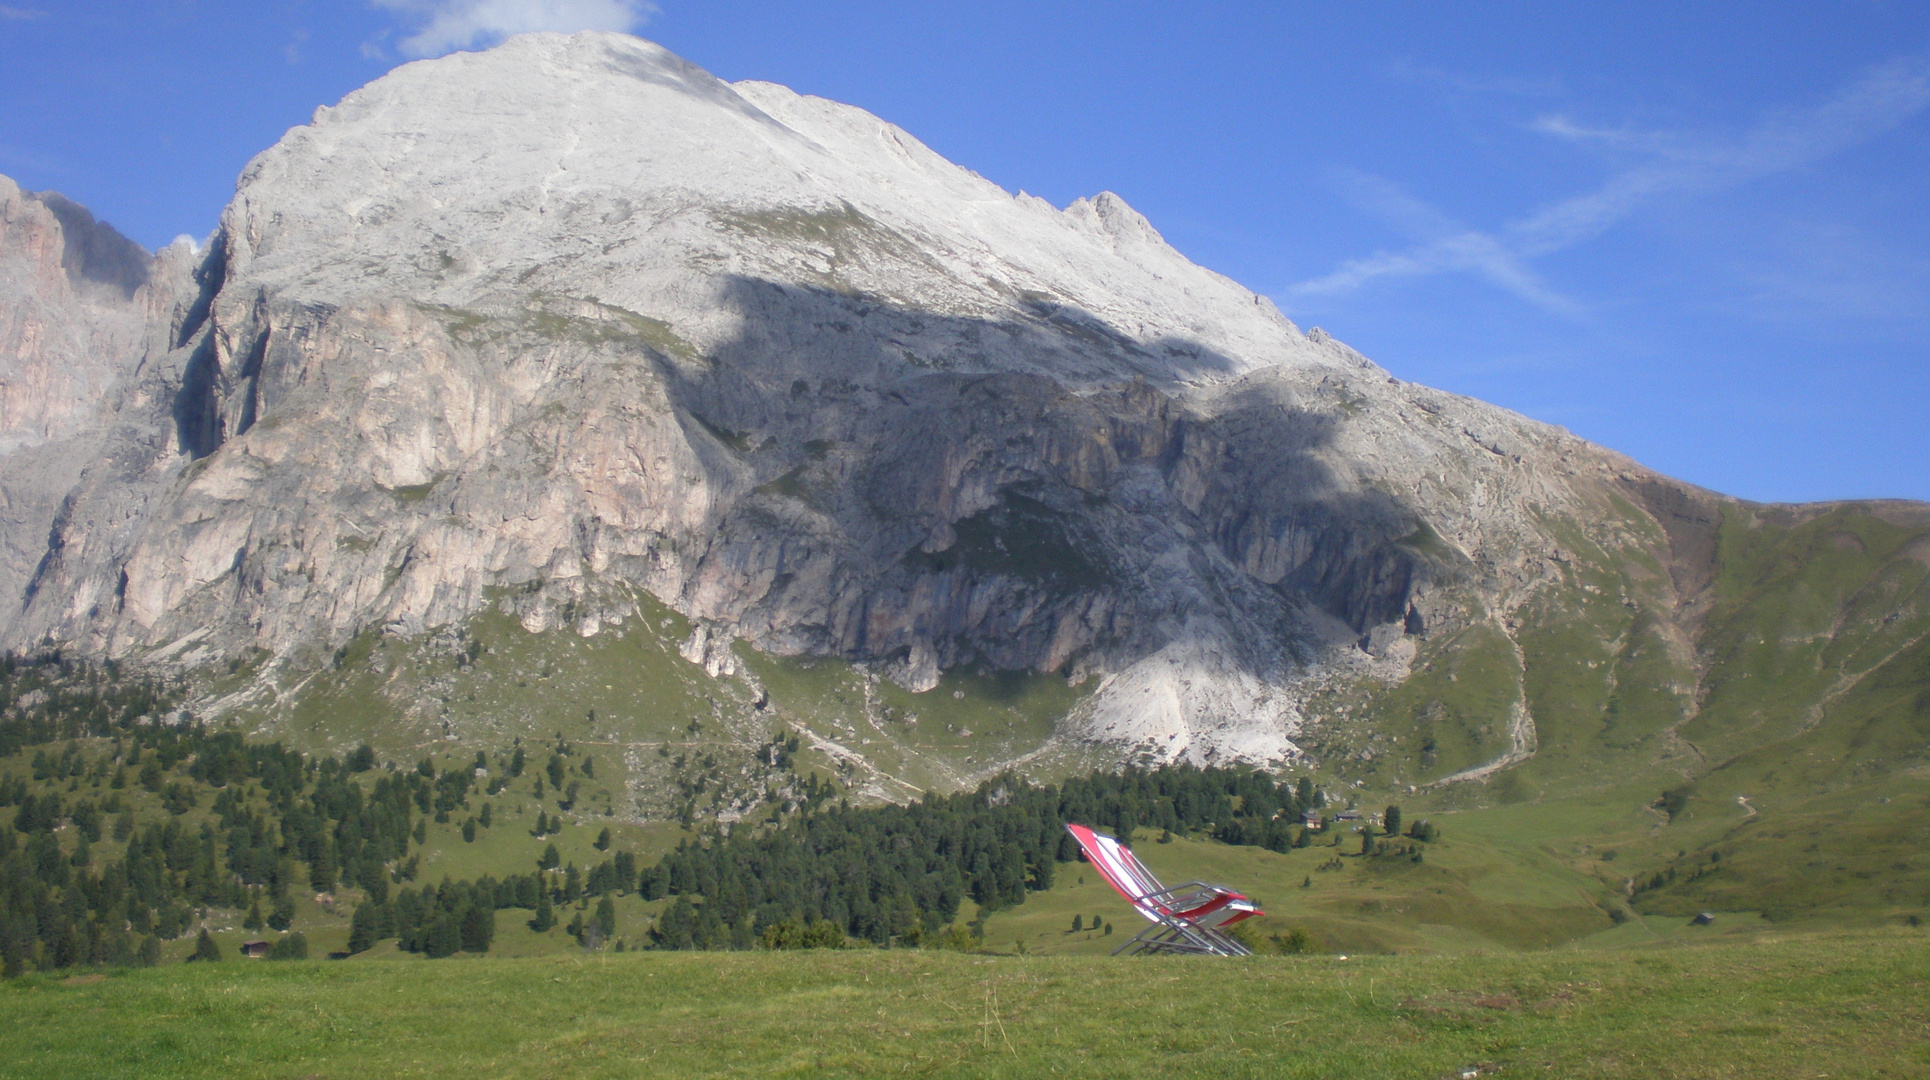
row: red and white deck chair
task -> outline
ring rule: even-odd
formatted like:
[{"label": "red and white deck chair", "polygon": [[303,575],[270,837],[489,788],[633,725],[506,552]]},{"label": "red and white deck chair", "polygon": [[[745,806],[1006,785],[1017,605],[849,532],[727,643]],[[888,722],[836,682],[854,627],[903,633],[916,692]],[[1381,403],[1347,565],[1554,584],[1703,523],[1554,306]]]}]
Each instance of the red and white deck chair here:
[{"label": "red and white deck chair", "polygon": [[1133,953],[1168,952],[1224,956],[1249,956],[1251,951],[1224,931],[1232,925],[1262,913],[1250,899],[1225,887],[1196,881],[1167,888],[1116,838],[1098,834],[1088,827],[1069,823],[1068,830],[1084,850],[1090,862],[1116,891],[1153,925],[1115,949],[1113,956],[1130,949]]}]

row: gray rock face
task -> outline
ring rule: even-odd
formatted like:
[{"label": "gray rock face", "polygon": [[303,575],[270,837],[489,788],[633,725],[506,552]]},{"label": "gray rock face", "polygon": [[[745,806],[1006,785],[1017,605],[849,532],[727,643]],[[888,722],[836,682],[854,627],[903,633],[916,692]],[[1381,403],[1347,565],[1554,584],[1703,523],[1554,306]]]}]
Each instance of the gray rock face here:
[{"label": "gray rock face", "polygon": [[150,351],[165,349],[175,301],[186,283],[187,248],[171,248],[158,259],[57,192],[30,193],[0,176],[0,599],[16,610],[38,565],[48,552],[49,536],[69,492],[102,452],[103,437],[116,423],[115,394]]},{"label": "gray rock face", "polygon": [[1291,757],[1306,694],[1335,676],[1401,679],[1418,635],[1499,617],[1545,577],[1553,521],[1604,521],[1615,489],[1685,490],[1581,439],[1481,403],[1399,381],[1318,330],[1303,334],[1264,299],[1187,261],[1115,195],[1058,208],[996,188],[865,112],[761,83],[726,85],[651,44],[619,35],[522,36],[495,50],[406,65],[327,109],[248,165],[209,252],[176,247],[145,263],[75,208],[0,187],[0,361],[10,365],[0,408],[4,646],[53,641],[90,653],[190,665],[256,648],[298,667],[370,626],[425,632],[499,603],[534,628],[563,622],[592,635],[642,587],[699,623],[685,655],[723,675],[730,642],[872,662],[913,690],[966,661],[1100,680],[1072,724],[1079,733],[1197,759]]}]

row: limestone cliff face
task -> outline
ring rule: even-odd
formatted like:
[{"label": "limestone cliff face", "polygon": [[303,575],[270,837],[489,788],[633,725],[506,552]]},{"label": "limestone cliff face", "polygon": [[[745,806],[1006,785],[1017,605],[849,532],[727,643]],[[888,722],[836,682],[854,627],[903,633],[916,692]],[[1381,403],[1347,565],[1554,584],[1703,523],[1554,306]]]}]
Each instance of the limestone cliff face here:
[{"label": "limestone cliff face", "polygon": [[85,470],[98,463],[106,432],[119,420],[112,402],[147,354],[166,351],[184,297],[192,298],[191,251],[183,244],[155,257],[60,194],[23,192],[13,181],[0,176],[0,598],[17,610],[42,559],[65,499]]},{"label": "limestone cliff face", "polygon": [[1616,491],[1707,499],[1562,432],[1480,403],[1399,381],[1321,332],[1302,333],[1262,298],[1185,260],[1119,198],[1105,194],[1062,209],[1002,191],[864,112],[760,83],[728,85],[633,37],[520,37],[496,50],[407,65],[318,114],[248,166],[208,252],[172,248],[150,264],[78,227],[75,213],[0,187],[1,345],[0,483],[41,500],[3,524],[15,568],[0,583],[7,647],[51,640],[93,653],[191,665],[256,647],[299,666],[370,626],[422,633],[500,604],[534,628],[565,620],[583,635],[633,614],[639,587],[697,621],[685,654],[721,676],[733,666],[727,642],[871,662],[914,690],[968,660],[1100,680],[1075,732],[1197,758],[1291,756],[1307,694],[1337,676],[1403,679],[1417,636],[1503,618],[1548,578],[1564,522],[1614,531]]},{"label": "limestone cliff face", "polygon": [[150,255],[77,205],[55,193],[24,193],[11,181],[0,177],[0,452],[36,445],[67,435],[85,424],[125,360],[139,355],[145,331]]}]

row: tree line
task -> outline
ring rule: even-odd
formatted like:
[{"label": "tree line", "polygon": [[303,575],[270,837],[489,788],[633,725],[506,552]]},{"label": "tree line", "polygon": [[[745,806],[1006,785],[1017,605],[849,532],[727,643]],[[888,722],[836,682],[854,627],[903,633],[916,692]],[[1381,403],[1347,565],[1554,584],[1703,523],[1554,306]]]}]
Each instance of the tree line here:
[{"label": "tree line", "polygon": [[[390,884],[414,879],[417,864],[408,849],[424,841],[424,820],[464,807],[474,782],[473,769],[437,771],[431,762],[369,778],[375,755],[365,746],[343,758],[313,756],[206,727],[179,707],[178,692],[156,679],[126,676],[114,665],[87,665],[51,655],[0,658],[0,757],[36,748],[27,777],[0,781],[0,808],[14,807],[12,827],[0,830],[0,970],[8,975],[89,964],[136,966],[158,962],[161,942],[181,936],[210,909],[248,910],[245,929],[288,929],[295,915],[293,891],[300,884],[322,894],[346,883],[387,904]],[[447,941],[445,889],[424,889],[411,906],[399,895],[397,926],[420,951],[440,950]],[[457,940],[485,949],[494,928],[459,905],[455,910]],[[162,815],[137,820],[135,792],[155,795]],[[118,859],[97,859],[94,847],[108,837],[123,846]],[[72,825],[70,846],[56,834]],[[188,818],[206,799],[209,812]],[[112,742],[82,748],[82,739]]]},{"label": "tree line", "polygon": [[1309,779],[1288,782],[1254,769],[1166,765],[1069,779],[1061,785],[1036,785],[1008,775],[986,782],[973,792],[926,796],[915,804],[854,808],[842,801],[762,828],[711,829],[639,873],[638,889],[646,899],[675,898],[651,932],[654,947],[668,949],[740,949],[825,927],[878,944],[917,944],[954,921],[966,896],[986,913],[1023,903],[1028,893],[1051,888],[1058,864],[1079,858],[1077,845],[1064,828],[1069,821],[1099,826],[1125,838],[1141,827],[1285,849],[1301,836],[1300,815],[1322,801]]},{"label": "tree line", "polygon": [[[348,950],[356,953],[386,939],[429,957],[488,950],[502,909],[523,909],[537,932],[556,927],[561,907],[581,905],[567,930],[587,946],[611,937],[617,894],[668,901],[649,933],[649,946],[667,950],[815,947],[848,937],[885,945],[958,941],[956,919],[967,897],[984,914],[1023,903],[1030,893],[1052,887],[1058,865],[1080,856],[1064,824],[1082,822],[1128,837],[1138,827],[1283,850],[1308,843],[1300,816],[1323,802],[1308,778],[1288,782],[1259,770],[1171,765],[1092,774],[1052,786],[1005,775],[968,792],[928,795],[912,804],[854,808],[815,774],[800,779],[790,812],[726,828],[713,825],[648,866],[622,851],[584,870],[564,864],[551,844],[530,873],[415,885],[426,824],[467,810],[484,756],[439,771],[428,758],[412,768],[379,770],[371,749],[323,758],[209,729],[178,708],[178,696],[165,683],[51,657],[0,659],[0,756],[34,749],[31,780],[0,781],[0,807],[15,807],[12,828],[0,831],[0,958],[7,973],[78,965],[155,963],[160,942],[186,934],[213,908],[248,912],[244,928],[290,929],[296,888],[358,887],[366,896],[353,913]],[[568,797],[559,746],[539,775]],[[118,860],[98,860],[91,849],[108,835],[123,846]],[[487,795],[524,771],[521,745]],[[136,820],[134,793],[148,792],[161,811]],[[73,825],[68,847],[55,833]]]}]

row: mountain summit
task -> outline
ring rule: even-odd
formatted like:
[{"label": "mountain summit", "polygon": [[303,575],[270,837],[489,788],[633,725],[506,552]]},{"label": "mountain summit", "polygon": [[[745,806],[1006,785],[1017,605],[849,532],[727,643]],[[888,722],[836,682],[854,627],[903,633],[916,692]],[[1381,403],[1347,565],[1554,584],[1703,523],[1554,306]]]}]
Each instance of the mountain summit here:
[{"label": "mountain summit", "polygon": [[[317,114],[249,164],[207,250],[179,245],[104,284],[73,268],[76,230],[95,229],[46,197],[0,188],[8,408],[0,461],[0,645],[62,648],[189,671],[230,670],[208,705],[280,731],[341,672],[385,662],[366,643],[456,659],[434,676],[376,679],[389,726],[428,737],[481,738],[503,720],[457,707],[476,698],[466,627],[505,614],[554,649],[669,636],[720,717],[750,733],[762,709],[801,710],[770,674],[830,663],[858,673],[847,705],[915,769],[824,735],[825,752],[902,783],[963,782],[1057,747],[1119,760],[1322,760],[1395,785],[1482,779],[1534,758],[1577,770],[1614,757],[1671,760],[1743,660],[1725,645],[1794,588],[1816,603],[1778,632],[1806,676],[1780,732],[1918,634],[1930,520],[1915,504],[1757,508],[1679,484],[1557,429],[1478,402],[1400,381],[1317,329],[1303,333],[1263,298],[1186,260],[1115,194],[1060,208],[1002,190],[863,111],[759,82],[728,84],[638,38],[595,34],[519,36],[495,50],[407,64]],[[959,673],[1054,684],[1067,704],[1046,731],[936,766],[888,726],[887,683],[935,716]],[[1764,545],[1814,533],[1863,561],[1823,583],[1734,578]],[[617,674],[597,684],[633,706],[647,692]]]},{"label": "mountain summit", "polygon": [[481,296],[575,295],[594,288],[603,302],[632,311],[696,307],[714,314],[689,335],[712,344],[738,332],[718,282],[779,282],[868,297],[876,303],[955,320],[1021,323],[1047,305],[1127,337],[1146,354],[1102,347],[1002,348],[999,341],[964,350],[947,337],[907,340],[906,352],[948,359],[957,371],[1037,370],[1057,378],[1179,377],[1239,372],[1288,361],[1328,365],[1266,301],[1173,252],[1143,218],[1109,193],[1059,212],[1041,200],[1010,195],[865,112],[765,83],[726,84],[650,43],[612,34],[524,35],[495,50],[405,65],[315,116],[249,165],[223,223],[231,273],[334,304],[405,294],[422,303],[470,302]]}]

